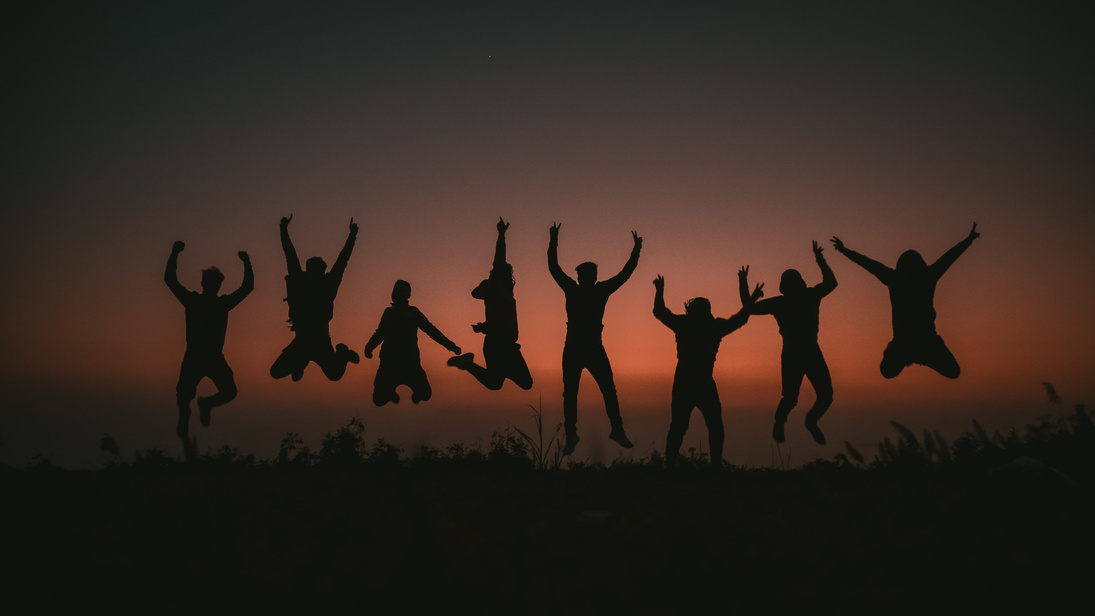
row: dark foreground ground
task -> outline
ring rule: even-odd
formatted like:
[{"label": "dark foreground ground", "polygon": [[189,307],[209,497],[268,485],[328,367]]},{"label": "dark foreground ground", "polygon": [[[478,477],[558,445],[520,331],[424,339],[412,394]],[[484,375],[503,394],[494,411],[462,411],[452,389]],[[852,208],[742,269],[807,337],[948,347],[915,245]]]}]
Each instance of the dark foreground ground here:
[{"label": "dark foreground ground", "polygon": [[1090,486],[992,479],[981,473],[838,470],[686,472],[673,475],[652,468],[545,471],[484,469],[342,471],[317,469],[179,470],[152,472],[124,467],[97,471],[36,469],[0,471],[3,511],[4,604],[6,613],[46,613],[55,607],[111,613],[324,613],[337,606],[353,613],[475,610],[481,613],[760,613],[827,612],[854,613],[1042,613],[1087,604],[1093,569],[1095,496]]}]

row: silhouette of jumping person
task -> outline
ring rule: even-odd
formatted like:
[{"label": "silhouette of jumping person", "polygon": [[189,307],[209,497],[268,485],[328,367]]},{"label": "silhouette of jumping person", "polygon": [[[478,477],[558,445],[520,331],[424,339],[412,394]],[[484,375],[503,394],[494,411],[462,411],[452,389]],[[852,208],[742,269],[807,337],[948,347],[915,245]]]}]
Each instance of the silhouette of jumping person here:
[{"label": "silhouette of jumping person", "polygon": [[[825,438],[817,423],[832,403],[833,391],[830,373],[818,343],[820,301],[837,287],[837,280],[822,254],[823,250],[815,241],[812,248],[822,275],[822,282],[809,288],[798,271],[790,268],[782,274],[779,289],[783,295],[758,301],[750,309],[751,315],[770,314],[776,319],[783,342],[781,360],[782,398],[777,407],[772,435],[777,444],[785,441],[784,425],[789,414],[797,403],[803,377],[808,378],[816,394],[815,403],[806,415],[805,426],[817,443],[825,445]],[[743,305],[745,304],[747,289],[741,291]]]},{"label": "silhouette of jumping person", "polygon": [[355,244],[358,228],[351,217],[348,238],[335,263],[328,273],[326,263],[319,256],[308,259],[303,270],[287,229],[293,215],[280,219],[280,237],[287,264],[286,286],[290,328],[295,334],[293,339],[271,366],[270,373],[273,378],[278,379],[291,375],[293,381],[300,381],[309,362],[315,362],[330,381],[337,381],[342,377],[348,363],[358,363],[359,355],[344,344],[332,345],[328,326],[333,316],[333,305],[349,259]]},{"label": "silhouette of jumping person", "polygon": [[565,444],[562,455],[571,455],[579,439],[576,432],[577,414],[577,397],[582,370],[588,370],[599,387],[604,398],[606,410],[611,426],[610,438],[626,449],[633,447],[623,428],[618,399],[611,368],[602,340],[603,318],[608,298],[626,282],[637,266],[643,240],[632,230],[634,246],[627,262],[617,275],[601,282],[597,282],[597,265],[589,261],[576,266],[577,282],[565,274],[558,264],[558,235],[561,224],[557,223],[551,227],[548,251],[548,267],[553,278],[564,292],[566,297],[567,331],[562,359]]},{"label": "silhouette of jumping person", "polygon": [[515,283],[512,266],[507,262],[505,234],[509,226],[500,216],[496,227],[498,233],[492,267],[487,279],[483,280],[471,293],[472,297],[484,301],[485,321],[472,326],[473,331],[484,334],[483,352],[485,367],[474,363],[474,354],[468,353],[450,358],[447,364],[467,371],[489,390],[500,390],[507,378],[523,390],[529,390],[534,382],[520,350],[516,306],[513,291]]},{"label": "silhouette of jumping person", "polygon": [[837,236],[831,239],[835,249],[853,262],[867,270],[887,286],[891,302],[893,338],[884,351],[880,367],[881,374],[888,379],[895,377],[914,362],[931,368],[947,378],[954,379],[960,375],[960,368],[955,358],[936,331],[935,324],[936,313],[933,303],[935,289],[940,278],[979,235],[975,222],[968,236],[946,252],[939,259],[929,266],[915,249],[906,251],[899,257],[894,270],[848,248]]},{"label": "silhouette of jumping person", "polygon": [[201,425],[209,427],[212,408],[226,404],[238,395],[233,373],[223,354],[229,312],[247,297],[254,288],[254,277],[249,255],[244,251],[239,251],[238,255],[244,265],[243,282],[237,290],[227,295],[217,295],[225,277],[218,268],[211,267],[202,271],[201,293],[188,290],[177,280],[177,258],[186,246],[183,241],[175,241],[167,263],[164,279],[166,284],[185,309],[186,337],[186,348],[176,389],[178,412],[177,435],[187,444],[189,436],[190,402],[195,398],[198,383],[204,378],[210,378],[218,390],[213,396],[197,398]]},{"label": "silhouette of jumping person", "polygon": [[455,355],[460,355],[461,349],[439,331],[416,306],[410,306],[411,286],[406,281],[397,280],[393,287],[391,306],[385,309],[377,328],[366,344],[364,354],[366,358],[372,358],[374,349],[381,344],[380,363],[374,381],[373,403],[378,407],[390,402],[398,403],[401,399],[395,390],[400,385],[406,385],[412,390],[412,403],[429,400],[432,396],[432,389],[421,364],[417,332],[421,330]]},{"label": "silhouette of jumping person", "polygon": [[748,290],[748,267],[743,267],[739,272],[739,291],[744,300],[741,310],[729,318],[717,318],[712,315],[710,302],[707,298],[697,297],[685,303],[685,315],[675,314],[666,307],[664,299],[664,278],[660,275],[654,280],[655,294],[653,315],[675,333],[678,361],[674,376],[671,404],[671,422],[667,437],[665,454],[667,466],[673,467],[676,463],[693,408],[699,409],[707,426],[711,461],[716,468],[721,467],[724,436],[721,403],[713,376],[714,363],[722,338],[743,326],[748,320],[750,308],[763,294],[763,285],[758,285],[751,295]]}]

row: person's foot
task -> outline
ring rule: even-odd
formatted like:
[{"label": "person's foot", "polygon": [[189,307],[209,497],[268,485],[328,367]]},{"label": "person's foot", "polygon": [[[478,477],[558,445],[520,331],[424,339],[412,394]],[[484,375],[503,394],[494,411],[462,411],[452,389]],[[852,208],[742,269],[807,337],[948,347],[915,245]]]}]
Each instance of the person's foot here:
[{"label": "person's foot", "polygon": [[576,445],[580,439],[576,434],[570,435],[568,434],[566,437],[565,444],[562,450],[562,456],[569,456],[574,452]]},{"label": "person's foot", "polygon": [[474,353],[466,353],[459,355],[455,355],[449,358],[446,362],[448,366],[455,367],[462,370],[466,370],[469,364],[471,364],[474,359]]},{"label": "person's foot", "polygon": [[291,373],[291,377],[292,381],[297,382],[301,380],[303,376],[304,370],[303,368],[299,369],[300,370],[295,370]]},{"label": "person's foot", "polygon": [[397,393],[393,392],[390,396],[389,401],[394,404],[398,404],[400,401],[400,397]]},{"label": "person's foot", "polygon": [[417,405],[422,400],[417,393],[413,392],[412,393],[411,399],[412,403]]},{"label": "person's foot", "polygon": [[826,440],[816,421],[808,421],[804,424],[817,444],[826,445]]},{"label": "person's foot", "polygon": [[349,363],[358,364],[360,360],[360,358],[357,352],[350,349],[344,344],[339,343],[336,347],[336,352],[341,355],[344,355]]},{"label": "person's foot", "polygon": [[777,417],[773,426],[772,433],[773,438],[777,443],[781,443],[785,441],[784,426],[786,419]]},{"label": "person's foot", "polygon": [[621,446],[625,448],[632,448],[633,444],[626,435],[621,425],[612,429],[609,436],[610,439],[616,442]]},{"label": "person's foot", "polygon": [[190,409],[180,410],[177,425],[177,435],[182,439],[186,440],[189,436],[188,426],[190,417]]}]

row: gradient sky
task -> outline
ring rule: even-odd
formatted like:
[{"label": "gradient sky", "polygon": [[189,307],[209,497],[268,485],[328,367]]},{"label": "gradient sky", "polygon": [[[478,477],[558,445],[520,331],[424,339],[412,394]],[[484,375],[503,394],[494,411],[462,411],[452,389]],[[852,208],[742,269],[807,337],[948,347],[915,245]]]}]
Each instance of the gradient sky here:
[{"label": "gradient sky", "polygon": [[[227,444],[269,458],[285,432],[299,432],[311,445],[355,415],[365,422],[367,436],[407,445],[487,444],[493,430],[531,426],[529,405],[542,405],[548,424],[561,422],[561,354],[565,325],[563,297],[545,268],[549,225],[562,222],[560,260],[565,270],[590,259],[611,276],[628,258],[632,228],[645,238],[638,270],[607,306],[605,336],[636,458],[664,448],[674,356],[673,334],[651,316],[654,276],[664,274],[670,309],[703,294],[724,317],[738,310],[735,271],[744,263],[773,296],[784,268],[799,268],[811,285],[820,280],[809,245],[838,234],[850,247],[890,265],[909,247],[934,260],[978,223],[982,236],[943,278],[936,293],[937,326],[964,369],[956,382],[915,365],[891,382],[877,372],[890,333],[888,296],[882,284],[830,249],[826,252],[840,285],[822,304],[820,342],[833,374],[836,401],[823,422],[831,445],[816,447],[800,425],[813,394],[807,384],[780,453],[770,443],[770,420],[779,395],[779,334],[771,317],[758,317],[724,340],[716,369],[728,435],[726,458],[734,464],[767,465],[780,454],[794,463],[839,452],[845,439],[866,450],[892,432],[890,420],[955,437],[976,418],[989,428],[1020,427],[1050,412],[1040,382],[1054,383],[1067,404],[1095,402],[1095,250],[1095,110],[1092,13],[1080,3],[892,3],[420,2],[382,3],[56,2],[6,16],[5,172],[2,242],[0,462],[22,466],[39,454],[67,466],[98,466],[98,437],[111,433],[126,452],[157,446],[176,453],[174,387],[184,347],[183,311],[161,280],[171,243],[183,239],[179,280],[197,290],[201,268],[217,264],[232,291],[243,273],[235,251],[249,250],[256,269],[256,291],[231,314],[226,351],[242,393],[234,403],[216,411],[211,428],[193,427],[202,450]],[[436,392],[429,403],[376,408],[369,401],[377,360],[365,360],[333,384],[312,365],[301,383],[270,380],[268,366],[289,341],[277,220],[290,213],[298,253],[334,261],[353,216],[362,230],[335,307],[332,336],[361,352],[399,278],[413,284],[412,302],[464,350],[481,354],[482,338],[468,326],[482,319],[482,304],[468,294],[489,270],[497,217],[507,218],[523,350],[537,382],[531,391],[486,392],[466,374],[444,366],[446,352],[422,336],[423,362]],[[610,442],[601,398],[587,373],[581,382],[578,459],[610,459],[624,452]],[[706,431],[697,412],[684,446],[706,449]]]}]

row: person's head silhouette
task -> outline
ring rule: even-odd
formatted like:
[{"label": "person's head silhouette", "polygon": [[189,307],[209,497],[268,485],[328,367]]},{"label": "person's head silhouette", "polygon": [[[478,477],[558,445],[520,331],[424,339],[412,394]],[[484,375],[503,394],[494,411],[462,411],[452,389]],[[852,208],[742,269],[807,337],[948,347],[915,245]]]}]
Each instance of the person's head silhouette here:
[{"label": "person's head silhouette", "polygon": [[807,286],[800,273],[795,269],[788,269],[782,274],[779,289],[783,295],[794,295],[802,292],[806,290]]},{"label": "person's head silhouette", "polygon": [[409,303],[409,299],[411,295],[411,287],[408,282],[401,280],[397,280],[393,287],[392,294],[392,303],[405,305]]},{"label": "person's head silhouette", "polygon": [[218,293],[225,278],[222,272],[217,267],[211,267],[202,271],[202,276],[201,285],[204,293],[214,295]]},{"label": "person's head silhouette", "polygon": [[325,274],[327,267],[327,265],[321,257],[312,257],[307,260],[305,270],[308,275],[313,276],[321,276]]},{"label": "person's head silhouette", "polygon": [[702,297],[697,297],[685,302],[685,308],[686,314],[694,318],[711,318],[712,316],[710,301],[706,298]]},{"label": "person's head silhouette", "polygon": [[597,265],[592,262],[585,262],[580,264],[575,268],[577,275],[577,281],[579,285],[591,285],[597,283]]},{"label": "person's head silhouette", "polygon": [[906,250],[899,258],[896,265],[896,270],[906,273],[918,272],[927,269],[927,264],[921,255],[915,250]]}]

